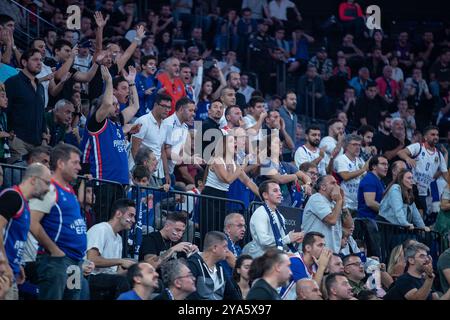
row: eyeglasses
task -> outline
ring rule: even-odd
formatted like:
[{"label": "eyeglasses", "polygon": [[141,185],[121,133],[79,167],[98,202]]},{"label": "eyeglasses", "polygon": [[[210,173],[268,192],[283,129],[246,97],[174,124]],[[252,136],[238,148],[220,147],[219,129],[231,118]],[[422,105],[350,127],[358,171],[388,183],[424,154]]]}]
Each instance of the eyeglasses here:
[{"label": "eyeglasses", "polygon": [[48,181],[38,176],[33,176],[36,178],[42,181],[48,186],[50,186],[51,182],[52,181]]},{"label": "eyeglasses", "polygon": [[362,266],[360,267],[364,266],[364,263],[362,262],[353,262],[355,263],[350,263],[345,266],[346,267],[354,265],[357,266]]},{"label": "eyeglasses", "polygon": [[174,279],[188,278],[190,278],[194,280],[197,278],[191,273],[188,273],[187,275],[177,277]]}]

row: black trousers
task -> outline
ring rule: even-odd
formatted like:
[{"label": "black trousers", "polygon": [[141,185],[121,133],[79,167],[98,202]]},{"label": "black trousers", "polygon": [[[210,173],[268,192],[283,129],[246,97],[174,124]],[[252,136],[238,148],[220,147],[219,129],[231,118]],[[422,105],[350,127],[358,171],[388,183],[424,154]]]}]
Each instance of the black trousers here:
[{"label": "black trousers", "polygon": [[89,278],[90,300],[115,300],[122,293],[130,290],[130,285],[125,275],[111,274],[99,274],[95,275],[90,275]]}]

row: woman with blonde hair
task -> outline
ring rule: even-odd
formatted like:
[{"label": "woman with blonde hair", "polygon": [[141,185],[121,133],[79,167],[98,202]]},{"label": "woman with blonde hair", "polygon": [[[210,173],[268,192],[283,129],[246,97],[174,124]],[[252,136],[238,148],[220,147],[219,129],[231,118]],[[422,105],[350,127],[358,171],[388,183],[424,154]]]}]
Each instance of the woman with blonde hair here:
[{"label": "woman with blonde hair", "polygon": [[393,248],[390,255],[387,268],[387,271],[391,277],[395,280],[404,273],[404,271],[406,264],[403,251],[403,245],[401,244]]}]

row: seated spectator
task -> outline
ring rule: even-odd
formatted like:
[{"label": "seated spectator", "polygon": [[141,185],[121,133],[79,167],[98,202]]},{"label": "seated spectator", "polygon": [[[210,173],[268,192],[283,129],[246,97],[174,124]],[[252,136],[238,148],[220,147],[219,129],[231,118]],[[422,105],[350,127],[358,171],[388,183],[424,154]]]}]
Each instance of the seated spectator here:
[{"label": "seated spectator", "polygon": [[122,259],[123,253],[122,242],[122,238],[119,233],[125,230],[130,230],[135,223],[136,205],[134,201],[127,199],[120,199],[115,201],[112,207],[110,220],[107,222],[102,222],[95,225],[88,230],[87,236],[88,240],[87,253],[87,258],[95,264],[95,268],[89,279],[90,292],[92,300],[108,300],[115,299],[120,293],[125,291],[129,288],[123,275],[128,268],[134,264],[133,260],[126,259]]},{"label": "seated spectator", "polygon": [[166,218],[163,228],[159,231],[155,231],[143,237],[142,245],[140,249],[139,256],[140,261],[144,260],[157,266],[162,262],[175,258],[179,258],[181,257],[185,258],[198,251],[197,246],[187,242],[180,242],[185,231],[187,218],[185,214],[180,212],[169,213]]},{"label": "seated spectator", "polygon": [[316,116],[322,119],[328,118],[328,109],[324,99],[325,91],[325,87],[322,78],[318,75],[316,67],[312,65],[308,65],[305,75],[301,76],[299,82],[300,106],[306,115],[312,115],[314,111]]},{"label": "seated spectator", "polygon": [[332,75],[333,68],[333,64],[332,60],[327,57],[327,51],[325,47],[320,47],[315,56],[310,59],[308,63],[308,65],[310,65],[316,67],[319,76],[325,83],[329,80]]},{"label": "seated spectator", "polygon": [[359,98],[363,96],[365,91],[368,87],[368,84],[373,82],[371,78],[370,77],[370,73],[367,67],[361,67],[358,72],[358,76],[353,77],[349,82],[349,86],[353,87],[355,90],[355,94],[357,98]]},{"label": "seated spectator", "polygon": [[305,279],[307,278],[300,280],[297,282],[296,290],[297,296],[297,300],[323,300],[322,294],[318,285],[316,281],[311,279]]},{"label": "seated spectator", "polygon": [[226,275],[231,278],[234,267],[235,269],[236,260],[241,254],[242,250],[238,243],[240,241],[244,238],[246,229],[246,224],[244,218],[241,214],[237,213],[231,213],[225,217],[224,224],[224,233],[227,237],[228,247],[229,250],[226,257],[225,261],[221,261],[220,263],[223,268]]},{"label": "seated spectator", "polygon": [[282,300],[278,292],[278,288],[286,285],[292,275],[290,268],[290,261],[288,255],[281,250],[274,248],[269,248],[264,254],[253,261],[252,264],[251,269],[257,270],[257,272],[251,272],[251,280],[253,284],[247,296],[247,300]]},{"label": "seated spectator", "polygon": [[328,136],[322,138],[320,142],[319,148],[324,149],[325,153],[325,157],[323,161],[325,165],[326,171],[328,173],[332,172],[333,168],[333,164],[336,157],[340,156],[344,153],[343,144],[344,146],[345,132],[346,128],[344,124],[340,119],[336,118],[332,118],[327,122],[328,130]]},{"label": "seated spectator", "polygon": [[440,208],[433,230],[434,231],[438,232],[444,237],[449,234],[450,230],[450,186],[447,182],[444,189],[441,197]]},{"label": "seated spectator", "polygon": [[343,273],[333,273],[327,276],[325,280],[325,286],[328,297],[328,300],[356,300],[353,295],[352,288],[345,274]]},{"label": "seated spectator", "polygon": [[382,116],[388,112],[386,102],[378,95],[376,83],[372,82],[367,85],[364,95],[357,100],[355,108],[356,110],[356,116],[359,121],[359,125],[370,125],[373,127],[377,127]]},{"label": "seated spectator", "polygon": [[386,65],[388,65],[388,61],[386,57],[382,55],[382,50],[379,48],[375,47],[372,49],[372,53],[370,57],[366,62],[366,65],[371,75],[374,79],[381,77],[383,74],[383,70]]},{"label": "seated spectator", "polygon": [[377,150],[375,146],[372,145],[373,137],[375,132],[375,128],[371,126],[362,126],[358,129],[357,133],[362,137],[362,145],[361,152],[360,156],[363,161],[366,161],[377,154]]},{"label": "seated spectator", "polygon": [[443,296],[439,297],[437,293],[432,288],[435,276],[433,269],[431,258],[428,254],[429,248],[421,243],[416,243],[405,248],[405,256],[407,263],[407,269],[406,273],[400,276],[393,284],[387,293],[384,297],[384,300],[450,300],[450,290],[445,291]]},{"label": "seated spectator", "polygon": [[233,274],[232,277],[234,281],[239,294],[240,294],[241,300],[245,300],[247,296],[250,289],[250,280],[249,271],[253,260],[251,256],[243,254],[239,256],[236,260],[235,266],[233,270]]},{"label": "seated spectator", "polygon": [[96,223],[95,218],[95,214],[93,211],[93,207],[95,204],[94,183],[86,180],[82,179],[78,188],[77,195],[78,200],[80,204],[81,209],[85,218],[86,224],[88,230]]},{"label": "seated spectator", "polygon": [[7,115],[6,111],[8,106],[8,98],[7,98],[4,85],[0,82],[0,163],[6,163],[11,156],[9,145],[10,140],[14,139],[14,135],[13,131],[8,132]]},{"label": "seated spectator", "polygon": [[391,250],[390,256],[388,262],[387,271],[393,279],[396,282],[397,278],[404,274],[406,263],[404,255],[403,245],[401,244],[396,246]]},{"label": "seated spectator", "polygon": [[132,265],[128,268],[127,273],[127,279],[132,290],[122,293],[116,300],[150,300],[151,296],[155,289],[159,288],[158,279],[159,276],[155,269],[151,264],[143,262],[139,262]]},{"label": "seated spectator", "polygon": [[196,285],[196,278],[191,271],[187,265],[186,260],[182,259],[171,260],[164,262],[161,266],[161,276],[164,287],[165,287],[162,293],[152,300],[184,300],[191,294],[197,290]]},{"label": "seated spectator", "polygon": [[0,252],[0,300],[4,300],[7,294],[10,290],[12,283],[9,276],[6,274],[6,270],[8,263],[3,253],[4,252]]},{"label": "seated spectator", "polygon": [[223,267],[218,263],[225,259],[228,249],[227,239],[226,235],[221,232],[213,231],[209,231],[205,236],[203,243],[203,252],[198,252],[191,255],[188,259],[188,266],[193,275],[197,279],[196,286],[197,290],[188,296],[188,300],[235,300],[239,298],[233,285],[230,278],[224,275]]},{"label": "seated spectator", "polygon": [[241,73],[241,83],[238,92],[244,95],[246,103],[248,104],[251,98],[252,93],[255,91],[255,88],[254,88],[248,84],[249,82],[249,78],[248,74],[243,73],[242,75]]},{"label": "seated spectator", "polygon": [[50,135],[49,146],[53,147],[59,143],[65,140],[66,133],[67,129],[71,126],[73,114],[75,112],[74,105],[69,101],[64,99],[60,99],[55,105],[52,111],[45,113],[45,119],[47,128]]},{"label": "seated spectator", "polygon": [[438,261],[437,262],[437,268],[439,275],[440,282],[442,291],[447,293],[450,288],[450,249],[448,249],[442,253],[439,257]]},{"label": "seated spectator", "polygon": [[367,174],[360,182],[358,189],[358,218],[366,218],[375,219],[377,216],[380,209],[380,205],[383,195],[385,189],[382,180],[386,177],[388,169],[388,163],[387,159],[381,156],[374,156],[369,160],[368,167],[369,170]]},{"label": "seated spectator", "polygon": [[396,118],[391,121],[392,130],[390,134],[386,137],[382,137],[383,139],[378,138],[376,146],[379,152],[392,163],[398,160],[401,160],[398,155],[400,151],[412,143],[407,139],[406,134],[405,125],[403,119]]},{"label": "seated spectator", "polygon": [[352,288],[353,295],[356,296],[363,290],[367,289],[363,280],[365,279],[366,275],[364,270],[364,266],[359,255],[351,254],[344,257],[343,260],[344,268],[344,272]]},{"label": "seated spectator", "polygon": [[392,224],[400,225],[411,229],[418,228],[422,228],[429,232],[430,228],[425,226],[422,217],[417,208],[414,202],[414,197],[412,188],[413,184],[413,178],[412,173],[408,170],[402,170],[397,177],[387,188],[384,196],[380,204],[379,216],[383,217]]},{"label": "seated spectator", "polygon": [[4,83],[9,78],[18,74],[18,71],[14,68],[7,64],[3,63],[2,64],[4,53],[2,55],[2,50],[0,50],[0,83]]},{"label": "seated spectator", "polygon": [[326,175],[326,164],[324,160],[325,154],[325,148],[319,149],[321,138],[321,134],[320,127],[316,126],[312,126],[306,129],[306,143],[303,145],[298,147],[294,155],[294,158],[296,166],[299,167],[306,162],[310,162],[317,166],[320,175]]},{"label": "seated spectator", "polygon": [[379,94],[379,96],[383,98],[387,105],[389,111],[391,112],[395,110],[396,103],[397,99],[400,95],[400,89],[399,85],[392,77],[393,71],[391,66],[387,65],[383,69],[383,75],[377,78],[376,82]]}]

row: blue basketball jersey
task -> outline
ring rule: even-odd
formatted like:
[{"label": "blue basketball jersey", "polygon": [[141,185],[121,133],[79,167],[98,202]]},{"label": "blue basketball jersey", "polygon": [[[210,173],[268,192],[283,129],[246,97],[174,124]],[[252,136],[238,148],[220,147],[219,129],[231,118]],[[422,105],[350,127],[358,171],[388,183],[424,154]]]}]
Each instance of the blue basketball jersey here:
[{"label": "blue basketball jersey", "polygon": [[6,226],[4,233],[4,245],[9,264],[15,275],[20,273],[20,266],[22,263],[22,257],[25,244],[27,240],[28,232],[30,228],[30,212],[28,202],[24,197],[19,187],[15,186],[10,189],[6,189],[2,192],[14,190],[19,194],[22,200],[22,205],[16,215],[11,218]]},{"label": "blue basketball jersey", "polygon": [[87,242],[86,225],[80,210],[80,206],[74,191],[71,187],[68,188],[60,186],[57,182],[52,180],[56,191],[56,203],[51,209],[49,213],[45,215],[41,221],[43,227],[47,234],[67,256],[72,259],[78,261],[82,260],[85,255],[87,247]]},{"label": "blue basketball jersey", "polygon": [[110,120],[111,119],[106,119],[105,123],[101,129],[96,133],[88,131],[89,137],[85,146],[83,157],[83,163],[90,163],[90,167],[91,173],[95,178],[108,180],[124,184],[128,184],[129,182],[127,150],[126,149],[126,140],[121,125]]}]

